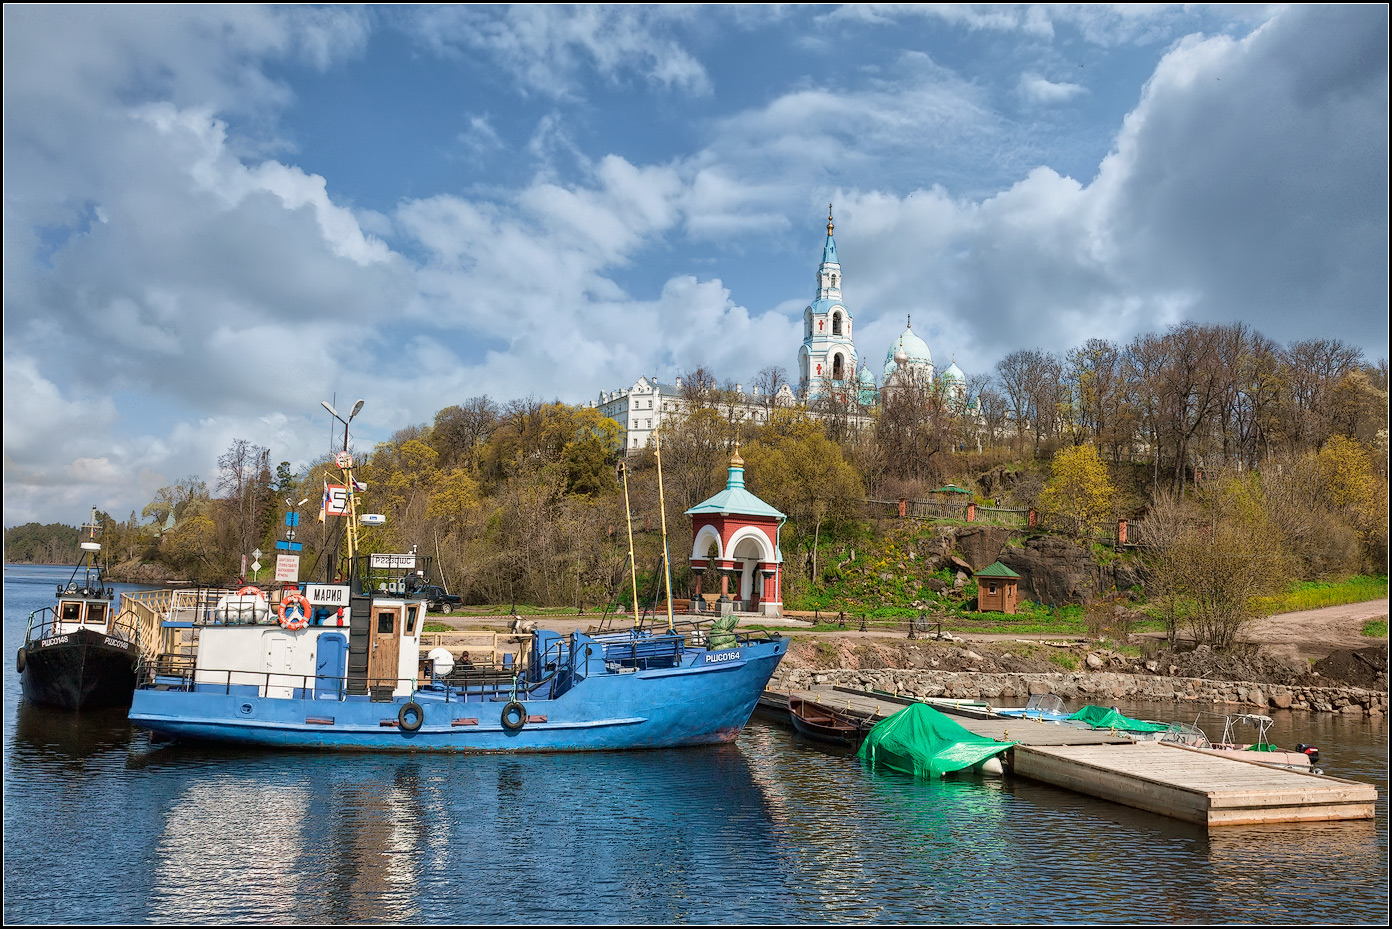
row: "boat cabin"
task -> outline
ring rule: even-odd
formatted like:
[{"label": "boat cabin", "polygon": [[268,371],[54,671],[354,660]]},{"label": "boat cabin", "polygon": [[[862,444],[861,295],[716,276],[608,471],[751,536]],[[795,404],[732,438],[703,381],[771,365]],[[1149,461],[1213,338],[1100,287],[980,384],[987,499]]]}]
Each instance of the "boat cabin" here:
[{"label": "boat cabin", "polygon": [[392,555],[402,564],[375,567],[357,574],[352,585],[285,584],[282,589],[265,591],[251,585],[237,590],[175,590],[164,626],[165,642],[156,676],[168,675],[181,683],[191,675],[194,689],[275,697],[338,697],[357,694],[383,700],[410,695],[420,682],[420,644],[428,603],[406,592],[407,556]]},{"label": "boat cabin", "polygon": [[76,588],[71,586],[59,592],[50,635],[65,635],[84,628],[99,632],[106,632],[114,613],[114,591],[110,589],[94,588]]}]

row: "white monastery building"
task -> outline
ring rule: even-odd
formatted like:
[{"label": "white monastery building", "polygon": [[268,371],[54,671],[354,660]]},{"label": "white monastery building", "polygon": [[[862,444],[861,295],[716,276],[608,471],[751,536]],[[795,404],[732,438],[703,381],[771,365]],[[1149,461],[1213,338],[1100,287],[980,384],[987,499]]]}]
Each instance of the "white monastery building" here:
[{"label": "white monastery building", "polygon": [[[880,386],[868,364],[860,365],[854,341],[854,317],[842,299],[842,273],[834,237],[834,225],[829,212],[822,258],[817,271],[815,297],[804,311],[803,342],[797,354],[798,394],[785,384],[773,398],[759,396],[757,390],[745,394],[742,384],[736,387],[735,415],[751,422],[762,422],[772,406],[794,406],[800,397],[815,406],[815,401],[831,392],[851,401],[851,406],[864,414],[879,401],[881,391],[909,386],[932,387],[939,378],[927,343],[911,330],[911,319],[886,353]],[[665,416],[681,412],[685,405],[681,377],[667,385],[645,374],[630,387],[601,392],[597,401],[587,403],[625,428],[625,446],[630,450],[646,447]],[[940,375],[941,387],[959,403],[968,404],[965,375],[954,362]]]}]

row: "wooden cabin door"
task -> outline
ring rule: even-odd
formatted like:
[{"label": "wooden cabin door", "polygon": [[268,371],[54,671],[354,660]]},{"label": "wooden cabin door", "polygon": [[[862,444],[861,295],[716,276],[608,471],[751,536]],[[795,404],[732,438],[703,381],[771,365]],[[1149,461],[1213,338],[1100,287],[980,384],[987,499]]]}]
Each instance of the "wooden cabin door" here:
[{"label": "wooden cabin door", "polygon": [[402,606],[389,607],[374,603],[372,609],[372,628],[368,667],[368,684],[370,688],[385,687],[395,691],[399,674],[399,641],[402,618]]}]

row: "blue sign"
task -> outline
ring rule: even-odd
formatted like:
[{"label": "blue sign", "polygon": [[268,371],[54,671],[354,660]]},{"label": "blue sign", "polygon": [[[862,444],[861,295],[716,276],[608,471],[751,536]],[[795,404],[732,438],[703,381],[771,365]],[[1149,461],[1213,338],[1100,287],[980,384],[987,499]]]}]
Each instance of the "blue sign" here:
[{"label": "blue sign", "polygon": [[287,512],[285,515],[285,524],[289,527],[293,527],[299,524],[299,512]]},{"label": "blue sign", "polygon": [[302,550],[302,543],[285,541],[286,540],[276,540],[276,547],[278,550],[298,552]]}]

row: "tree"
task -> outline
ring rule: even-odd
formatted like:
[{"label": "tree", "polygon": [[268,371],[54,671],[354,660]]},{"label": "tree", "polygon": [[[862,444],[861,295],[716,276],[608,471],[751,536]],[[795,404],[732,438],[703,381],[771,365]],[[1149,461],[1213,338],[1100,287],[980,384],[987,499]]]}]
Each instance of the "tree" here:
[{"label": "tree", "polygon": [[1060,450],[1054,457],[1051,466],[1051,475],[1039,497],[1038,507],[1047,520],[1064,527],[1078,537],[1092,537],[1113,519],[1117,493],[1094,445],[1081,445]]},{"label": "tree", "polygon": [[[1272,525],[1262,504],[1260,482],[1253,474],[1223,473],[1199,498],[1183,503],[1169,497],[1169,514],[1157,513],[1154,540],[1149,540],[1151,579],[1168,604],[1176,621],[1188,627],[1195,642],[1223,650],[1235,644],[1249,623],[1260,615],[1261,598],[1279,590],[1289,577],[1290,560],[1276,526]],[[1147,519],[1147,536],[1153,527]]]},{"label": "tree", "polygon": [[445,407],[436,414],[431,435],[432,444],[440,455],[442,466],[448,467],[459,462],[469,468],[476,468],[478,463],[478,449],[488,438],[500,421],[500,408],[485,395],[470,398],[462,404]]},{"label": "tree", "polygon": [[778,433],[770,444],[756,442],[741,450],[746,462],[746,481],[752,491],[786,514],[804,529],[812,524],[813,575],[815,579],[820,530],[825,521],[843,519],[853,515],[864,495],[859,474],[845,459],[839,446],[827,437],[818,423],[798,414],[776,416],[778,421],[770,430]]},{"label": "tree", "polygon": [[269,464],[270,450],[242,439],[234,439],[226,451],[218,460],[219,475],[218,490],[229,504],[230,532],[226,542],[234,552],[248,553],[264,541],[269,527],[268,515],[274,512],[274,495],[271,489],[273,479]]},{"label": "tree", "polygon": [[775,408],[779,406],[779,392],[786,387],[792,389],[786,369],[780,366],[767,366],[760,370],[753,383],[754,389],[764,410],[764,420],[767,421]]}]

